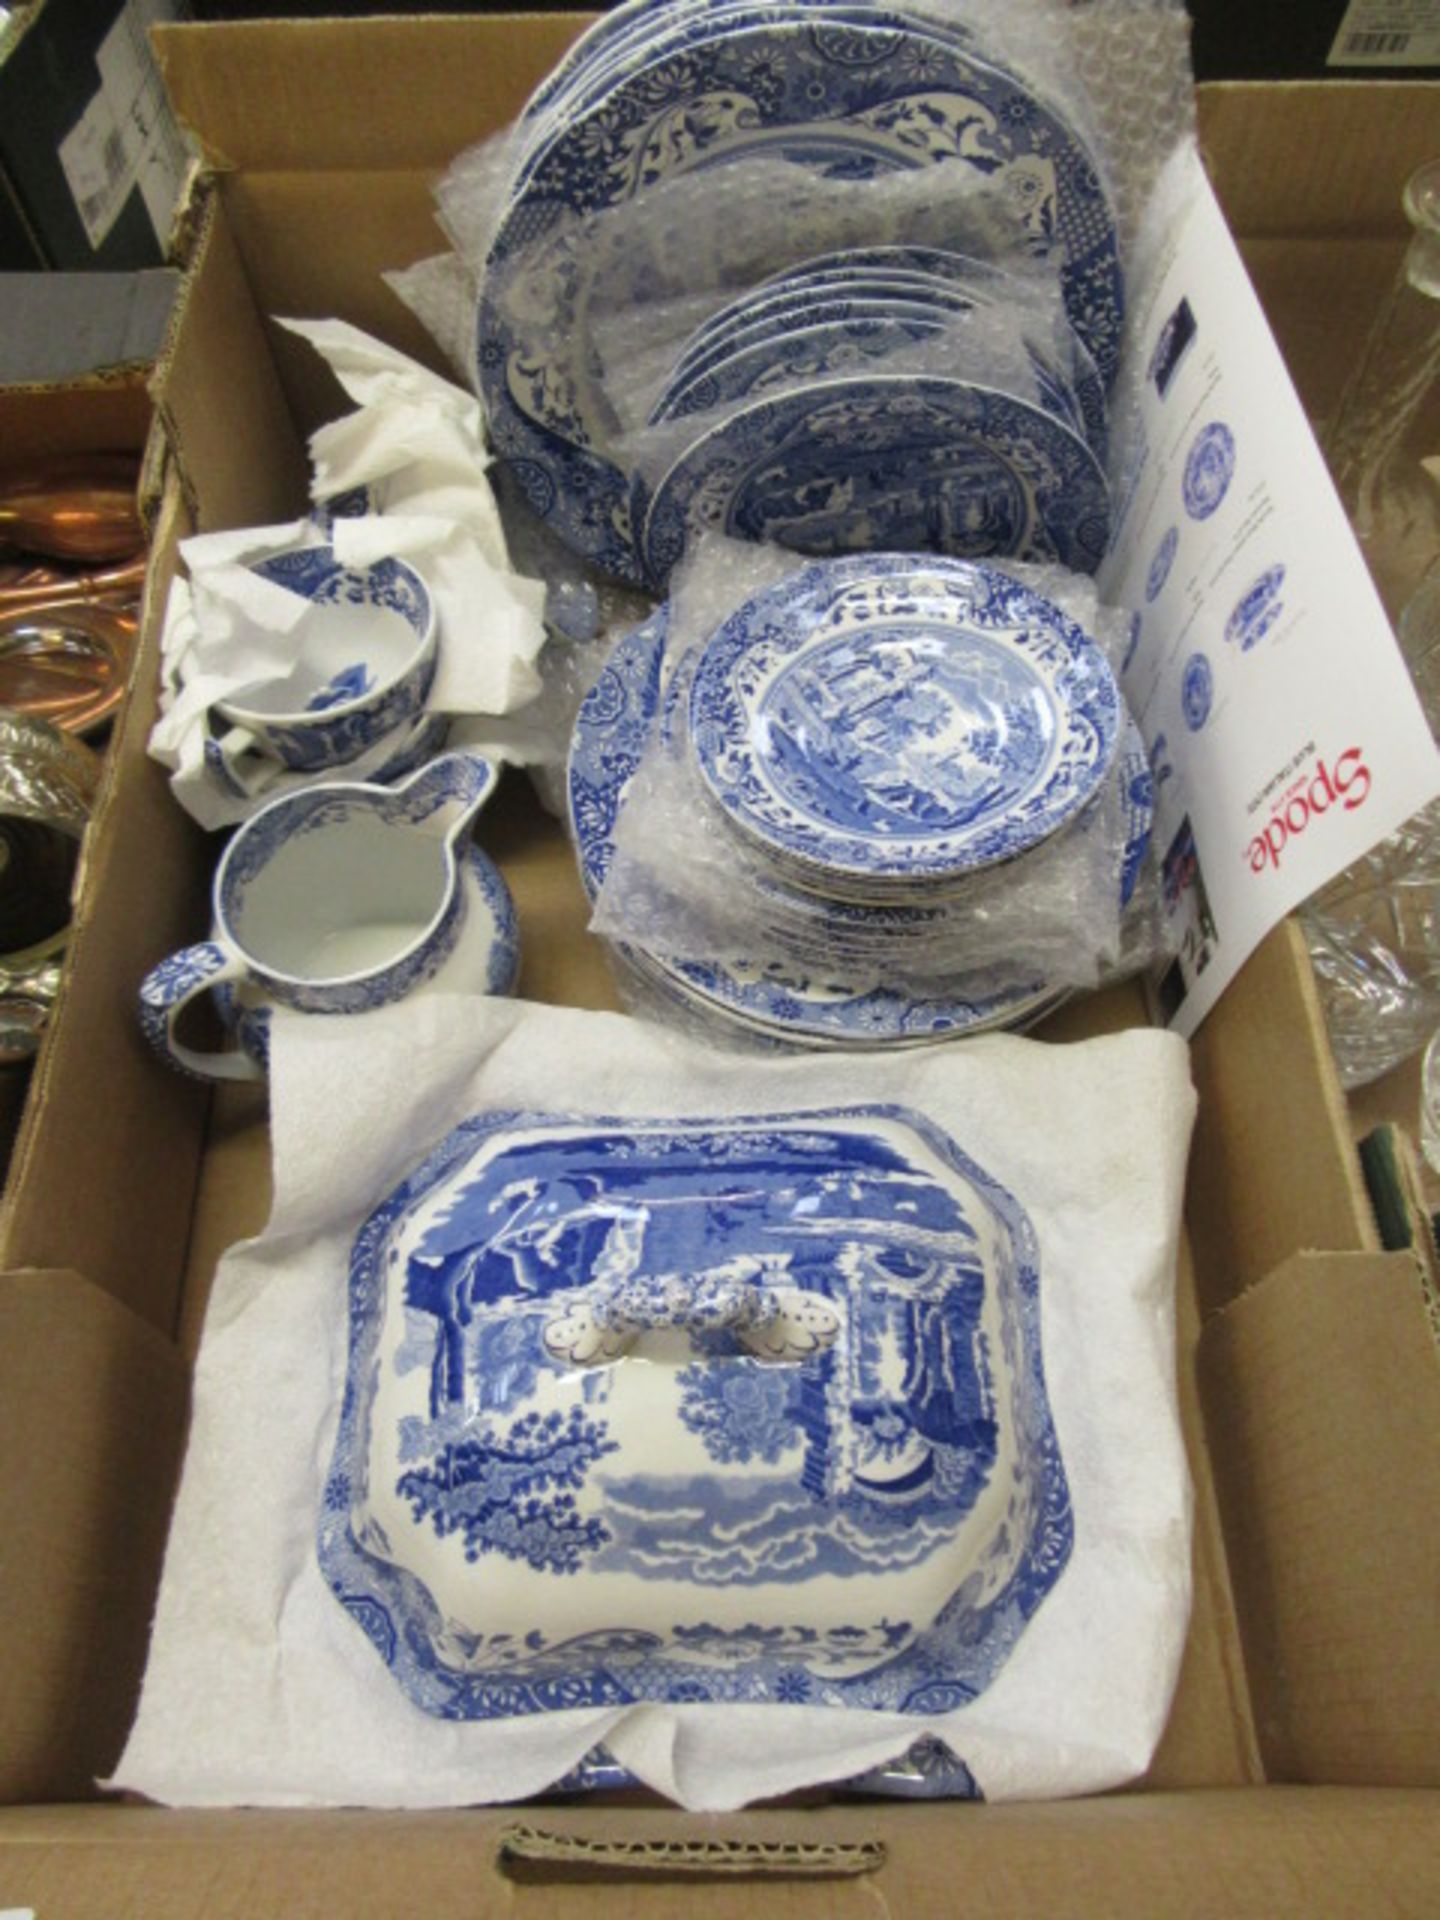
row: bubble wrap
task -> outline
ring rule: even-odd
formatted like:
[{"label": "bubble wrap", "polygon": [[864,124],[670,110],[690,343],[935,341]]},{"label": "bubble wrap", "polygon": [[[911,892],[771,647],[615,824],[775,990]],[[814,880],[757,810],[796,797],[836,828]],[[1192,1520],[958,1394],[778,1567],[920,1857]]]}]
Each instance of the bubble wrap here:
[{"label": "bubble wrap", "polygon": [[[697,324],[707,315],[706,293],[753,283],[805,253],[892,238],[924,243],[942,233],[963,250],[968,230],[976,251],[1022,258],[1027,250],[1022,221],[972,168],[947,167],[944,196],[935,195],[931,168],[897,179],[889,203],[860,193],[871,182],[821,180],[802,169],[777,169],[791,177],[777,188],[775,165],[744,160],[728,164],[702,187],[713,202],[698,224],[687,192],[671,196],[687,175],[652,184],[587,224],[599,282],[638,247],[663,268],[655,278],[632,272],[622,310],[695,295]],[[1081,136],[1096,160],[1114,211],[1124,257],[1133,241],[1147,197],[1175,145],[1194,136],[1193,88],[1188,55],[1189,22],[1180,0],[1013,0],[1002,10],[986,0],[915,0],[904,9],[913,22],[972,37],[982,57],[1023,77]],[[490,261],[495,239],[518,183],[562,126],[598,103],[593,73],[584,92],[563,99],[564,112],[539,112],[457,159],[436,190],[440,218],[473,289],[490,270],[485,293],[510,312],[545,275],[546,252],[574,245],[573,222],[564,220],[513,249],[503,266]],[[396,289],[453,353],[456,349],[454,279],[438,298],[434,273],[396,277]],[[530,312],[527,339],[537,354],[561,352],[567,341],[548,334],[544,312]],[[880,217],[904,214],[898,232]]]},{"label": "bubble wrap", "polygon": [[[918,1000],[936,999],[958,975],[995,967],[1053,986],[1092,987],[1136,968],[1154,955],[1153,875],[1144,869],[1127,913],[1122,914],[1119,885],[1129,817],[1117,769],[1078,822],[1017,861],[968,876],[952,900],[906,909],[822,908],[776,881],[766,859],[735,833],[700,776],[684,717],[692,669],[708,636],[752,595],[810,564],[778,549],[709,538],[677,576],[670,606],[663,711],[635,773],[615,829],[613,859],[594,905],[592,928],[613,941],[667,957],[707,956],[742,971],[759,964],[801,973],[844,968],[846,979],[905,990]],[[1113,666],[1129,629],[1125,616],[1100,607],[1091,581],[1053,568],[1012,567],[1005,569],[1057,604],[1099,640]]]}]

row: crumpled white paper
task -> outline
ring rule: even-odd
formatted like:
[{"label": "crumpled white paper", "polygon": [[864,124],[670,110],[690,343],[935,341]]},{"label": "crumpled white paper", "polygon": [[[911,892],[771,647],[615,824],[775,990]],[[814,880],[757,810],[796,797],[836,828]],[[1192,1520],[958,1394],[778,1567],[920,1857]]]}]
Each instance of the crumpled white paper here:
[{"label": "crumpled white paper", "polygon": [[[112,1785],[175,1804],[446,1806],[521,1799],[544,1790],[599,1742],[646,1784],[691,1808],[725,1809],[887,1763],[928,1731],[947,1742],[990,1800],[1101,1791],[1143,1772],[1165,1723],[1184,1645],[1190,1592],[1188,1479],[1176,1408],[1173,1296],[1184,1169],[1194,1106],[1183,1041],[1143,1030],[1058,1048],[1001,1035],[894,1056],[764,1060],[712,1051],[626,1017],[506,1001],[430,995],[343,1021],[276,1012],[270,1056],[275,1207],[263,1236],[230,1250],[217,1273],[196,1372],[189,1450],[174,1517],[139,1714]],[[910,1107],[942,1129],[1025,1206],[1038,1237],[1043,1367],[1075,1520],[1072,1556],[995,1680],[954,1713],[899,1713],[770,1704],[605,1706],[466,1723],[435,1719],[413,1705],[327,1587],[317,1560],[316,1531],[346,1375],[350,1246],[369,1213],[460,1120],[483,1111],[619,1116],[732,1116],[867,1104]]]},{"label": "crumpled white paper", "polygon": [[[365,485],[374,511],[359,517],[336,517],[328,533],[313,520],[199,536],[180,545],[189,580],[176,578],[162,632],[161,713],[149,740],[152,755],[170,770],[177,799],[207,829],[234,825],[264,802],[312,778],[278,766],[264,767],[243,798],[205,760],[214,703],[286,668],[285,637],[306,608],[304,599],[251,573],[253,562],[299,545],[330,543],[340,561],[362,567],[387,556],[403,559],[423,577],[435,601],[440,655],[426,713],[464,721],[467,733],[499,757],[524,762],[543,750],[529,745],[532,730],[509,721],[542,692],[536,661],[545,641],[545,584],[513,573],[491,485],[479,406],[474,397],[345,322],[282,322],[317,347],[358,409],[316,431],[311,443],[317,503]],[[383,770],[403,744],[391,737],[329,777],[363,779]]]}]

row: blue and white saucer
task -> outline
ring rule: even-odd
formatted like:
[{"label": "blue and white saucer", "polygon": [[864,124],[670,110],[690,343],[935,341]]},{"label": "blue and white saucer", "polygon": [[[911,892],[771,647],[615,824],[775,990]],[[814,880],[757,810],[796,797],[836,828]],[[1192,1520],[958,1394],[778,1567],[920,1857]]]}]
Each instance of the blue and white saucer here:
[{"label": "blue and white saucer", "polygon": [[1021,854],[1073,821],[1100,786],[1119,745],[1125,710],[1101,648],[1058,607],[993,567],[900,554],[867,554],[807,567],[754,597],[722,624],[704,647],[691,685],[689,715],[698,769],[730,823],[791,871],[809,871],[836,898],[909,897]]}]

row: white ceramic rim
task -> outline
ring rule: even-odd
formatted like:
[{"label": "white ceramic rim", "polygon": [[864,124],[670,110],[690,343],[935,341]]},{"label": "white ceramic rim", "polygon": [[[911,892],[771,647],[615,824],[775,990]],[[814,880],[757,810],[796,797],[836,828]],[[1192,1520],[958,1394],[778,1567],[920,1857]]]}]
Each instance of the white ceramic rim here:
[{"label": "white ceramic rim", "polygon": [[[363,694],[320,710],[309,709],[296,713],[262,713],[222,699],[215,702],[215,709],[235,724],[259,733],[269,728],[312,728],[350,717],[382,702],[436,647],[438,627],[434,592],[428,580],[411,564],[397,556],[388,556],[391,563],[407,572],[423,591],[427,612],[426,625],[408,659],[389,678]],[[367,575],[379,561],[360,567],[336,562],[345,572]]]},{"label": "white ceramic rim", "polygon": [[452,905],[458,873],[454,844],[456,829],[441,842],[448,881],[441,904],[420,935],[377,968],[373,967],[340,975],[308,976],[294,975],[259,959],[235,933],[222,904],[223,888],[234,853],[249,830],[275,810],[307,801],[318,792],[327,795],[364,794],[389,799],[404,792],[409,783],[435,765],[433,761],[421,767],[396,789],[371,782],[316,782],[299,791],[280,795],[257,810],[237,829],[218,864],[212,884],[212,924],[218,932],[218,943],[228,947],[249,967],[267,979],[300,989],[338,989],[363,983],[409,960],[434,937]]}]

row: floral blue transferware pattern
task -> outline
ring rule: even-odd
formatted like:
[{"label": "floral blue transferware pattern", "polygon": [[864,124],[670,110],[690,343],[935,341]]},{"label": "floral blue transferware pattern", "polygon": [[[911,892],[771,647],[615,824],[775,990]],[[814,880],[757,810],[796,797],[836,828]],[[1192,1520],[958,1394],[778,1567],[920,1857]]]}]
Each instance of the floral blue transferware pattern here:
[{"label": "floral blue transferware pattern", "polygon": [[[353,1248],[349,1371],[317,1542],[324,1575],[417,1706],[446,1718],[485,1718],[632,1701],[749,1700],[945,1713],[982,1693],[1068,1562],[1073,1532],[1064,1473],[1043,1387],[1037,1246],[1020,1204],[929,1123],[902,1108],[861,1107],[706,1121],[490,1113],[463,1124],[369,1219]],[[624,1275],[668,1282],[696,1275],[814,1295],[841,1326],[838,1339],[798,1364],[757,1359],[738,1330],[671,1327],[652,1334],[683,1365],[655,1368],[624,1357],[581,1368],[554,1357],[545,1332]]]}]

